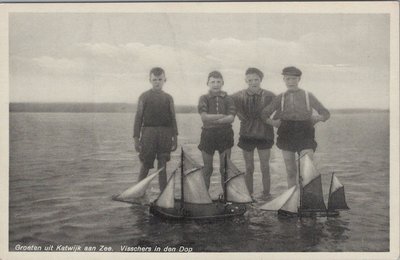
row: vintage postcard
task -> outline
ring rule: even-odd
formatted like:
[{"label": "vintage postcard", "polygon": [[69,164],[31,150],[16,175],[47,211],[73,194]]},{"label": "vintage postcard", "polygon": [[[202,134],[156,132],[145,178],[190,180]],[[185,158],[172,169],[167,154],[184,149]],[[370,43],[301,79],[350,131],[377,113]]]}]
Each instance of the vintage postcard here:
[{"label": "vintage postcard", "polygon": [[201,257],[255,259],[397,259],[399,253],[399,3],[387,2],[149,3],[5,4],[0,6],[1,178],[1,210],[0,259],[151,259],[161,257],[184,259]]}]

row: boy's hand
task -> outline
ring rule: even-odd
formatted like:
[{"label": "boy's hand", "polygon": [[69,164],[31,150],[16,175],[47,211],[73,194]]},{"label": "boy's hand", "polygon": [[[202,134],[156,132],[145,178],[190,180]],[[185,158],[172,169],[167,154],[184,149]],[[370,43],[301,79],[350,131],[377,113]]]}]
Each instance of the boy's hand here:
[{"label": "boy's hand", "polygon": [[172,144],[171,151],[176,151],[177,149],[177,137],[175,134],[172,138]]},{"label": "boy's hand", "polygon": [[279,128],[281,124],[281,120],[279,119],[275,120],[273,120],[273,126],[277,128]]},{"label": "boy's hand", "polygon": [[224,120],[221,118],[222,119],[218,119],[214,121],[212,122],[218,124],[223,124]]},{"label": "boy's hand", "polygon": [[233,115],[225,115],[224,117],[219,119],[215,121],[212,121],[218,124],[229,124],[233,122],[234,121],[234,117],[236,116]]},{"label": "boy's hand", "polygon": [[314,125],[319,122],[323,120],[323,117],[320,115],[312,115],[311,118],[312,124]]},{"label": "boy's hand", "polygon": [[134,144],[136,152],[140,152],[141,150],[141,145],[139,139],[140,138],[135,137],[134,140]]},{"label": "boy's hand", "polygon": [[279,128],[281,124],[281,120],[279,119],[275,120],[271,120],[271,125],[274,127]]}]

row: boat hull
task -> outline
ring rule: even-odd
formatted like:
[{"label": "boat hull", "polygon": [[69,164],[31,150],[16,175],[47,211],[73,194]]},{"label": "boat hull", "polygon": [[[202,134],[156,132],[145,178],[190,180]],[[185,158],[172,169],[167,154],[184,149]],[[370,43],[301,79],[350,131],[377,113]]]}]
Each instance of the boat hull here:
[{"label": "boat hull", "polygon": [[150,213],[158,217],[171,220],[203,220],[222,219],[235,217],[243,215],[247,210],[246,204],[232,203],[229,202],[225,203],[221,201],[217,200],[206,204],[184,203],[183,211],[181,208],[181,202],[179,199],[174,202],[174,208],[163,208],[156,205],[156,201],[150,204]]},{"label": "boat hull", "polygon": [[296,213],[283,210],[278,210],[278,216],[285,217],[335,217],[339,215],[339,211],[334,210],[324,211],[300,211]]}]

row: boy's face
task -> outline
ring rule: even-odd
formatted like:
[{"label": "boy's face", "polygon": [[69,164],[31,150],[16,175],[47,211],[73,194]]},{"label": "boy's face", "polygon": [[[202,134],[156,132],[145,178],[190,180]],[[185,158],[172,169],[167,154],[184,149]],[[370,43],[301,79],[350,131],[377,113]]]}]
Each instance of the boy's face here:
[{"label": "boy's face", "polygon": [[300,80],[302,78],[299,76],[294,76],[288,75],[284,75],[283,79],[288,89],[290,89],[297,88]]},{"label": "boy's face", "polygon": [[221,91],[222,87],[224,83],[222,78],[218,78],[210,77],[207,84],[210,88],[210,91],[215,93]]},{"label": "boy's face", "polygon": [[152,85],[154,90],[161,90],[166,80],[165,75],[163,74],[156,76],[158,75],[151,74],[150,76],[150,80],[149,80]]},{"label": "boy's face", "polygon": [[246,76],[245,80],[248,85],[248,87],[252,88],[256,88],[260,87],[260,84],[262,80],[261,79],[258,74],[250,74],[246,75]]}]

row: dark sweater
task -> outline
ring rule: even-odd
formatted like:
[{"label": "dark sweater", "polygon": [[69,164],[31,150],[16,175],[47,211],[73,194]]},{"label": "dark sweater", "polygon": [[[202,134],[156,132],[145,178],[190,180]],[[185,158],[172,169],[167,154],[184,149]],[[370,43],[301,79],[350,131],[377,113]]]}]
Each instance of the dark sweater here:
[{"label": "dark sweater", "polygon": [[174,107],[173,98],[168,94],[163,91],[156,91],[152,89],[145,92],[139,97],[138,108],[136,113],[134,125],[134,130],[133,137],[140,137],[141,129],[143,127],[169,127],[173,128],[176,135],[178,134]]}]

